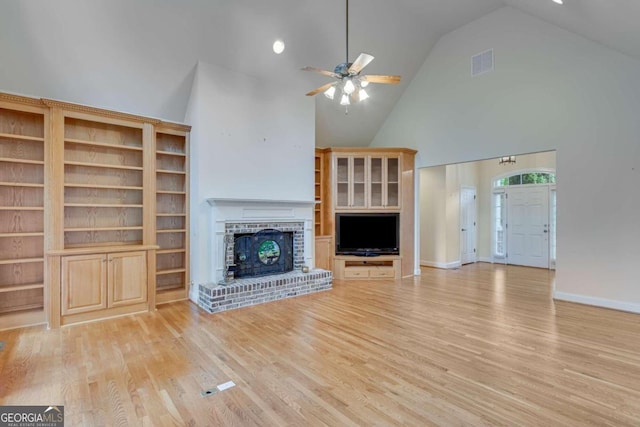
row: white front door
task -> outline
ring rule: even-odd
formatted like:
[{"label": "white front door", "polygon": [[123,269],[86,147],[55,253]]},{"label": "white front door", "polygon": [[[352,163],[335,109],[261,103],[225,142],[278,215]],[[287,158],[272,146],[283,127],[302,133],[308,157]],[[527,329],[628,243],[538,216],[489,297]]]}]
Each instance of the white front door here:
[{"label": "white front door", "polygon": [[462,187],[460,193],[460,204],[461,208],[460,213],[461,237],[461,263],[466,264],[476,262],[476,192],[475,188],[470,188]]},{"label": "white front door", "polygon": [[507,221],[508,242],[507,257],[508,263],[527,266],[549,268],[549,187],[545,186],[529,186],[517,188],[509,188],[507,192],[508,222]]}]

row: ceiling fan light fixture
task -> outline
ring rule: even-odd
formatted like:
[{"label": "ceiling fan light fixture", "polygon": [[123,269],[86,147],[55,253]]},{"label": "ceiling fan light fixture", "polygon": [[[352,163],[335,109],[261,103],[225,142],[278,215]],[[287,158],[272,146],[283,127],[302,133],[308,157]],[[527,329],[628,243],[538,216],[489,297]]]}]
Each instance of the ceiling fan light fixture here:
[{"label": "ceiling fan light fixture", "polygon": [[366,91],[365,89],[360,89],[358,93],[359,101],[363,101],[369,98],[370,97]]},{"label": "ceiling fan light fixture", "polygon": [[336,91],[336,87],[334,86],[330,86],[324,93],[324,94],[328,99],[333,100]]},{"label": "ceiling fan light fixture", "polygon": [[[350,105],[351,101],[356,102],[364,100],[370,97],[368,93],[363,90],[369,83],[384,84],[398,84],[400,81],[400,76],[394,75],[366,75],[361,74],[363,70],[375,57],[362,51],[352,63],[349,59],[349,0],[345,0],[346,11],[345,16],[346,31],[345,32],[346,50],[345,61],[339,64],[331,71],[321,69],[313,67],[305,67],[301,70],[315,72],[327,76],[335,78],[337,81],[323,85],[307,93],[306,96],[314,96],[323,91],[327,99],[334,100],[336,90],[340,90],[341,97],[340,104],[344,106]],[[353,100],[350,98],[353,94]]]},{"label": "ceiling fan light fixture", "polygon": [[355,89],[355,85],[353,83],[351,79],[347,79],[344,84],[344,85],[343,89],[345,93],[349,95],[353,93]]}]

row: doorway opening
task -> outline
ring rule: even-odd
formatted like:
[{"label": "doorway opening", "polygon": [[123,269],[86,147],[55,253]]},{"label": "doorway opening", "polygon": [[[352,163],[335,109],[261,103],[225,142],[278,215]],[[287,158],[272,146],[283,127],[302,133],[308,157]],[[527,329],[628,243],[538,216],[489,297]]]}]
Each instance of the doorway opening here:
[{"label": "doorway opening", "polygon": [[[497,158],[447,165],[436,166],[419,169],[418,198],[419,220],[418,246],[420,266],[442,268],[457,268],[464,264],[476,262],[505,263],[527,263],[512,257],[514,253],[511,249],[516,249],[514,239],[522,239],[522,245],[530,247],[529,258],[535,258],[542,253],[544,241],[548,260],[537,264],[546,268],[555,267],[556,151],[515,155],[515,162],[507,162]],[[525,243],[525,237],[517,234],[517,226],[510,237],[507,231],[514,223],[506,221],[517,218],[519,210],[524,210],[547,211],[522,226],[540,225],[542,238],[535,240],[530,231]],[[537,187],[542,188],[530,195],[526,192]],[[515,200],[509,213],[508,199]],[[516,199],[526,197],[519,206],[515,203]],[[516,192],[520,188],[524,188],[524,195]],[[540,249],[536,254],[532,249]]]}]

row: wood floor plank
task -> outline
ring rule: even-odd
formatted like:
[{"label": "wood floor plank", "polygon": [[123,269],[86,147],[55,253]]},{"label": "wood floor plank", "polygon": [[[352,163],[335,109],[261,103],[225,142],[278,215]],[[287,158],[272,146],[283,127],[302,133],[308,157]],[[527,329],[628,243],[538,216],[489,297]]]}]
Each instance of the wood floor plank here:
[{"label": "wood floor plank", "polygon": [[[422,276],[401,281],[345,281],[334,284],[334,290],[211,315],[188,302],[164,304],[155,312],[52,330],[35,327],[0,332],[5,348],[0,354],[0,404],[64,404],[68,425],[214,426],[389,425],[424,426],[542,426],[640,426],[640,315],[551,300],[554,271],[505,265],[473,264],[454,270],[423,269]],[[231,380],[235,387],[203,397],[200,392]]]}]

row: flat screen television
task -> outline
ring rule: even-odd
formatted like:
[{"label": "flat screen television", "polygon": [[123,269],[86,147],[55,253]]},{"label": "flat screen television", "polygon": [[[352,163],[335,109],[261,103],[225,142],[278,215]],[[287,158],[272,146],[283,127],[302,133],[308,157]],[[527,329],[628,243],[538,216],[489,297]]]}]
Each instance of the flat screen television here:
[{"label": "flat screen television", "polygon": [[336,254],[341,255],[375,256],[388,254],[399,255],[399,213],[337,213],[335,218],[336,232]]}]

